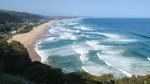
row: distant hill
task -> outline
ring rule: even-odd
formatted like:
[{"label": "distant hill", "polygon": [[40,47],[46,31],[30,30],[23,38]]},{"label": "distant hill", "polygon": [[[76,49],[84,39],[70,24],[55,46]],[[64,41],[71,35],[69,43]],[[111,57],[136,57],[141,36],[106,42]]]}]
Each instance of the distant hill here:
[{"label": "distant hill", "polygon": [[32,14],[24,12],[18,12],[14,11],[2,10],[0,8],[0,24],[5,24],[6,22],[10,23],[8,22],[18,22],[16,23],[20,22],[24,22],[28,20],[28,21],[35,22],[40,19],[45,19],[45,17],[40,15]]},{"label": "distant hill", "polygon": [[25,12],[19,12],[15,11],[3,10],[0,9],[0,36],[5,37],[6,35],[4,34],[8,33],[7,34],[11,32],[12,31],[18,32],[22,32],[22,33],[30,31],[33,27],[34,26],[41,24],[49,20],[50,18],[40,15],[27,13]]}]

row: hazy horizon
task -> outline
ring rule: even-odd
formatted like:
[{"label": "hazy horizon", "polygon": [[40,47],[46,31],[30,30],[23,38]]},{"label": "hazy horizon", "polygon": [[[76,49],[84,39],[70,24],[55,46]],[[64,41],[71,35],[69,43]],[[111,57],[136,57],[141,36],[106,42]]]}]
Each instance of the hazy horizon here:
[{"label": "hazy horizon", "polygon": [[88,16],[106,18],[150,18],[150,13],[149,8],[150,10],[150,4],[149,6],[150,1],[148,0],[127,0],[115,0],[111,1],[107,0],[95,0],[91,1],[83,0],[73,0],[75,1],[67,0],[43,0],[45,1],[37,0],[28,0],[24,1],[14,0],[9,1],[7,0],[1,0],[0,3],[0,9],[16,11],[25,12],[36,14],[38,14],[48,16]]}]

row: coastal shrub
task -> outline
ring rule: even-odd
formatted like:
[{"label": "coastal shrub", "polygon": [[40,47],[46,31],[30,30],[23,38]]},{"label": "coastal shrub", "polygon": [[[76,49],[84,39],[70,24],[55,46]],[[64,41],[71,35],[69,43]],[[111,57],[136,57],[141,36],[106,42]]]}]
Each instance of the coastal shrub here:
[{"label": "coastal shrub", "polygon": [[93,76],[92,76],[89,74],[85,72],[74,72],[67,74],[67,80],[68,84],[94,84],[101,83],[93,80],[94,79]]},{"label": "coastal shrub", "polygon": [[2,73],[2,75],[0,77],[0,84],[38,84],[36,83],[35,83],[26,79],[24,79],[24,78],[11,75],[10,74]]},{"label": "coastal shrub", "polygon": [[3,63],[4,68],[3,69],[5,73],[16,74],[22,74],[26,68],[27,67],[30,65],[31,61],[27,52],[27,51],[23,46],[23,45],[18,42],[13,41],[12,43],[8,44],[6,40],[2,40],[4,41],[0,41],[0,52],[1,50],[0,55],[0,63]]},{"label": "coastal shrub", "polygon": [[53,68],[47,65],[43,64],[42,65],[38,65],[29,67],[26,71],[25,70],[24,76],[30,80],[38,83],[51,84],[64,84],[65,82],[65,75],[62,71],[61,69]]},{"label": "coastal shrub", "polygon": [[116,80],[116,84],[150,84],[150,75],[142,76],[137,76],[137,77],[133,75],[134,76],[127,78],[129,77],[124,77],[120,79],[118,79]]},{"label": "coastal shrub", "polygon": [[40,62],[38,61],[33,61],[31,64],[31,66],[42,65],[44,65]]},{"label": "coastal shrub", "polygon": [[4,65],[1,61],[0,63],[0,78],[1,76],[3,71]]},{"label": "coastal shrub", "polygon": [[96,76],[88,74],[90,73],[82,72],[74,72],[67,74],[67,80],[68,84],[115,84],[115,81],[114,83],[115,80],[112,80],[112,77],[114,77],[110,74],[105,74],[101,76]]}]

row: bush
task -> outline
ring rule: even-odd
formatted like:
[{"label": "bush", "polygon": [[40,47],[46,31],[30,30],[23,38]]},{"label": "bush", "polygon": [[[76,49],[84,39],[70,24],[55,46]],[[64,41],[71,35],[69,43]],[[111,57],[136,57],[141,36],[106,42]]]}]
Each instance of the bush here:
[{"label": "bush", "polygon": [[114,77],[110,74],[105,74],[101,76],[96,76],[88,74],[90,73],[82,72],[75,72],[67,74],[67,78],[68,82],[67,80],[68,84],[114,84],[115,83],[113,79],[112,81],[112,77]]},{"label": "bush", "polygon": [[65,76],[61,69],[51,68],[50,66],[43,64],[42,65],[38,65],[29,67],[25,72],[24,76],[32,81],[39,83],[50,84],[64,84],[65,82]]},{"label": "bush", "polygon": [[28,54],[26,49],[25,49],[23,45],[18,42],[13,41],[13,42],[9,44],[4,40],[2,41],[0,41],[0,52],[1,50],[0,55],[0,63],[3,63],[3,69],[5,73],[9,73],[14,75],[17,74],[22,74],[26,68],[26,67],[30,66],[31,62],[31,61]]}]

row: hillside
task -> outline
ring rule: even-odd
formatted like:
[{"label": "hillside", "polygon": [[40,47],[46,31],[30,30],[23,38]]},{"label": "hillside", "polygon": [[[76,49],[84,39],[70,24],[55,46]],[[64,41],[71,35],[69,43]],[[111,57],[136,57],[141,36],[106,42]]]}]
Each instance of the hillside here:
[{"label": "hillside", "polygon": [[44,16],[33,14],[28,13],[24,12],[9,11],[7,10],[0,10],[0,36],[5,37],[9,35],[9,36],[13,35],[11,34],[22,33],[30,31],[33,27],[48,21],[49,20],[51,19],[47,17],[47,18]]},{"label": "hillside", "polygon": [[32,22],[37,21],[43,19],[45,19],[44,16],[33,14],[28,13],[24,12],[9,11],[7,11],[9,10],[0,10],[0,22],[1,24],[9,22],[7,23],[11,22],[16,23],[20,22],[19,23],[27,21],[27,20]]}]

